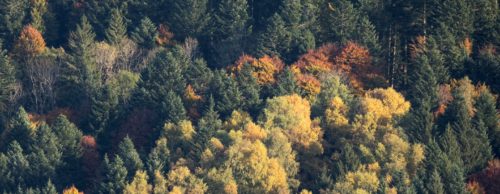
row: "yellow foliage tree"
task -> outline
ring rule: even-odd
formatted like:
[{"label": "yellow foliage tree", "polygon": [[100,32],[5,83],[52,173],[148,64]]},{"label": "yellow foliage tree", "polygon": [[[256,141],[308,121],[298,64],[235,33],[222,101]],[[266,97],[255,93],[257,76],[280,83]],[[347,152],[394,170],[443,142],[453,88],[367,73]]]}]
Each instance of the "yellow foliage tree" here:
[{"label": "yellow foliage tree", "polygon": [[282,129],[292,143],[297,146],[303,148],[309,148],[312,144],[320,145],[322,134],[321,128],[314,123],[311,119],[310,105],[308,101],[295,94],[296,95],[278,97],[268,100],[263,115],[263,121],[265,128],[269,129],[274,128]]},{"label": "yellow foliage tree", "polygon": [[376,120],[389,121],[396,116],[402,116],[408,112],[410,108],[410,102],[406,101],[402,94],[399,93],[392,88],[386,89],[376,89],[366,92],[365,96],[361,102],[361,113],[366,114],[370,113],[374,116]]},{"label": "yellow foliage tree", "polygon": [[267,84],[271,84],[275,82],[275,78],[277,74],[283,70],[285,66],[283,62],[277,57],[271,57],[267,55],[257,59],[248,55],[242,55],[239,59],[234,65],[229,67],[228,70],[233,73],[237,73],[242,70],[242,69],[245,64],[249,64],[253,71],[252,74],[257,80],[258,83],[263,85]]},{"label": "yellow foliage tree", "polygon": [[147,194],[151,193],[152,189],[152,186],[147,182],[148,178],[147,174],[143,171],[137,171],[132,181],[133,182],[131,182],[125,186],[123,193],[126,194]]},{"label": "yellow foliage tree", "polygon": [[195,176],[196,175],[191,174],[191,172],[187,167],[183,166],[176,166],[168,173],[167,177],[168,185],[171,187],[177,188],[181,193],[192,194],[201,194],[206,192],[208,188],[206,184],[200,179]]},{"label": "yellow foliage tree", "polygon": [[74,186],[72,186],[69,188],[63,190],[63,194],[80,194],[84,192],[79,192],[77,188],[73,185]]}]

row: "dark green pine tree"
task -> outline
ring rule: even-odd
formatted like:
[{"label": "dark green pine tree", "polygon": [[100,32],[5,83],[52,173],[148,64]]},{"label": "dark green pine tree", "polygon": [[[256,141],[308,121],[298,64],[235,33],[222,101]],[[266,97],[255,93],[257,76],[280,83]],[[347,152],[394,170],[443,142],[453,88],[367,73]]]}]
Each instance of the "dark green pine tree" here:
[{"label": "dark green pine tree", "polygon": [[111,12],[110,18],[108,23],[108,27],[105,32],[105,35],[107,42],[113,45],[117,45],[123,41],[127,36],[127,28],[124,17],[119,9],[113,9]]},{"label": "dark green pine tree", "polygon": [[183,1],[172,1],[171,9],[170,10],[169,25],[172,31],[175,35],[177,39],[182,40],[188,37],[196,38],[203,34],[203,30],[204,30],[210,18],[208,11],[208,0],[185,0]]},{"label": "dark green pine tree", "polygon": [[28,115],[23,107],[20,107],[18,110],[10,120],[9,125],[9,126],[6,131],[3,132],[2,137],[2,147],[9,145],[12,141],[16,140],[16,141],[21,143],[22,147],[26,149],[28,146],[28,141],[31,137],[31,135],[35,130],[31,125]]},{"label": "dark green pine tree", "polygon": [[158,35],[157,29],[154,23],[147,17],[146,17],[141,20],[141,21],[139,25],[134,30],[131,34],[131,38],[142,47],[150,49],[155,47],[156,45],[156,39]]},{"label": "dark green pine tree", "polygon": [[440,138],[440,143],[442,150],[443,154],[446,154],[446,156],[449,160],[454,162],[461,166],[463,166],[463,162],[461,156],[461,150],[457,136],[458,134],[452,129],[451,125],[447,125],[444,132]]},{"label": "dark green pine tree", "polygon": [[27,16],[28,9],[30,4],[27,0],[0,0],[0,38],[3,42],[7,48],[11,48],[14,40],[16,40],[25,23],[24,23]]},{"label": "dark green pine tree", "polygon": [[428,36],[426,40],[424,53],[428,57],[429,61],[429,63],[431,66],[438,84],[443,84],[448,83],[450,77],[448,68],[445,65],[445,58],[442,52],[440,51],[436,41],[433,36]]},{"label": "dark green pine tree", "polygon": [[271,96],[281,96],[295,94],[301,94],[300,88],[297,86],[294,74],[293,73],[288,67],[287,69],[286,69],[278,75],[277,80],[273,86],[272,88],[269,88]]},{"label": "dark green pine tree", "polygon": [[80,141],[83,135],[81,131],[63,115],[59,115],[51,126],[55,135],[56,136],[61,147],[63,166],[58,169],[58,175],[57,175],[60,185],[69,185],[74,184],[79,185],[83,177],[78,175],[82,174],[80,160],[82,156],[83,149],[80,144]]},{"label": "dark green pine tree", "polygon": [[161,138],[156,141],[156,145],[148,155],[147,166],[148,173],[153,176],[155,172],[158,171],[161,173],[167,173],[169,169],[169,163],[170,153],[166,138]]},{"label": "dark green pine tree", "polygon": [[447,26],[451,34],[453,34],[458,41],[463,41],[473,33],[474,29],[473,25],[474,21],[473,7],[471,5],[471,1],[465,0],[431,0],[430,5],[433,11],[431,19],[429,22],[432,28],[436,30],[436,32],[432,32],[436,35],[440,32],[440,27]]},{"label": "dark green pine tree", "polygon": [[252,30],[250,19],[251,19],[248,13],[249,7],[247,0],[220,0],[214,9],[210,24],[208,28],[209,36],[209,46],[205,49],[207,56],[211,56],[208,60],[210,64],[220,67],[224,67],[234,62],[237,58],[243,54],[247,46],[247,40]]},{"label": "dark green pine tree", "polygon": [[500,43],[500,27],[498,26],[500,10],[499,7],[498,2],[494,0],[479,0],[477,1],[472,1],[471,3],[475,10],[474,13],[474,28],[475,30],[473,36],[477,48],[480,48],[490,43],[497,45]]},{"label": "dark green pine tree", "polygon": [[259,56],[267,55],[272,56],[276,56],[281,57],[281,53],[286,53],[289,48],[291,42],[289,33],[281,16],[277,13],[270,17],[267,22],[267,25],[264,31],[258,35],[256,43],[256,55]]},{"label": "dark green pine tree", "polygon": [[131,139],[130,139],[127,135],[119,145],[118,148],[118,155],[123,161],[125,167],[126,167],[128,174],[128,179],[130,179],[134,175],[137,170],[141,170],[144,166],[142,161]]},{"label": "dark green pine tree", "polygon": [[44,181],[50,178],[56,178],[57,173],[56,169],[60,167],[62,163],[62,149],[57,137],[52,131],[52,130],[47,124],[43,123],[36,131],[35,135],[32,139],[32,143],[29,150],[30,152],[29,156],[30,164],[32,170],[30,178],[30,183],[37,185],[42,185],[46,183]]},{"label": "dark green pine tree", "polygon": [[473,125],[471,115],[470,117],[469,112],[464,95],[461,91],[455,90],[453,93],[454,100],[449,106],[446,114],[453,129],[458,134],[461,150],[461,156],[464,163],[464,171],[468,174],[475,172],[479,169],[483,168],[491,157],[491,149],[487,137],[480,131],[485,130],[483,123],[480,129]]},{"label": "dark green pine tree", "polygon": [[487,134],[489,135],[490,143],[496,156],[500,156],[500,127],[498,121],[498,115],[496,109],[496,98],[489,90],[485,89],[486,90],[481,91],[478,97],[475,102],[476,113],[474,119],[475,123],[482,122],[487,129]]},{"label": "dark green pine tree", "polygon": [[12,106],[11,98],[15,90],[15,84],[16,80],[15,75],[15,69],[6,53],[3,49],[0,42],[0,134],[5,126],[5,117],[7,113],[8,113]]},{"label": "dark green pine tree", "polygon": [[2,170],[5,176],[2,179],[3,184],[2,188],[7,191],[14,191],[19,184],[24,184],[26,180],[30,174],[30,163],[28,160],[27,156],[23,153],[24,151],[20,144],[16,141],[12,141],[9,145],[5,154],[2,158],[5,158],[6,164],[2,166],[7,167]]},{"label": "dark green pine tree", "polygon": [[191,62],[182,53],[179,48],[175,48],[170,51],[166,51],[164,50],[160,51],[141,73],[141,81],[138,83],[139,93],[136,100],[137,104],[141,106],[147,105],[146,106],[152,109],[158,109],[163,101],[167,98],[167,93],[172,90],[177,94],[182,94],[186,87],[186,82],[183,76],[185,71]]},{"label": "dark green pine tree", "polygon": [[219,118],[219,114],[215,109],[215,103],[214,99],[211,95],[208,100],[207,106],[203,115],[198,122],[196,129],[197,129],[194,139],[191,143],[193,144],[192,148],[194,151],[195,156],[192,157],[199,159],[203,151],[208,147],[210,139],[215,135],[216,131],[222,127],[222,122]]},{"label": "dark green pine tree", "polygon": [[[447,148],[446,145],[441,145],[444,147],[445,151],[442,151],[438,144],[433,140],[428,143],[426,147],[426,169],[436,169],[441,176],[441,180],[444,185],[444,189],[445,193],[450,194],[457,193],[462,194],[466,194],[465,183],[465,176],[462,162],[459,154],[460,150],[458,144],[453,135],[454,144],[448,146],[455,146],[455,148]],[[447,157],[452,153],[445,149],[452,150],[458,150],[457,156],[451,157],[453,158]],[[432,182],[426,181],[426,188],[430,188],[432,186],[429,184],[435,184]],[[431,177],[431,174],[427,174],[426,177]],[[449,131],[452,131],[450,127]],[[441,144],[443,141],[441,139]]]},{"label": "dark green pine tree", "polygon": [[410,112],[405,120],[410,138],[412,141],[417,142],[428,143],[433,136],[433,115],[432,113],[438,102],[437,93],[437,85],[436,78],[427,58],[424,54],[419,54],[411,63],[409,67],[409,74],[407,96],[412,105]]},{"label": "dark green pine tree", "polygon": [[334,165],[332,177],[336,180],[340,180],[347,172],[355,171],[360,166],[361,162],[360,158],[358,156],[350,143],[347,143],[346,145],[342,147],[339,159]]},{"label": "dark green pine tree", "polygon": [[126,168],[122,159],[117,155],[111,163],[107,155],[105,155],[104,158],[101,171],[103,179],[100,184],[98,191],[98,193],[102,193],[117,194],[121,193],[121,192],[127,183],[127,176],[128,172]]},{"label": "dark green pine tree", "polygon": [[185,73],[185,77],[188,84],[189,84],[193,87],[195,91],[202,94],[206,93],[209,87],[209,85],[213,77],[213,73],[211,69],[207,66],[206,62],[202,59],[195,59],[193,63],[188,67]]},{"label": "dark green pine tree", "polygon": [[382,48],[381,47],[379,37],[374,25],[371,22],[367,16],[363,16],[359,18],[358,26],[358,30],[356,31],[355,40],[360,44],[367,47],[370,51],[371,54],[376,56],[380,54]]},{"label": "dark green pine tree", "polygon": [[322,17],[320,17],[320,22],[322,31],[321,40],[323,42],[337,42],[344,43],[350,40],[353,40],[356,31],[356,27],[358,23],[359,18],[359,14],[357,9],[353,5],[350,1],[346,0],[341,0],[335,3],[326,2],[322,7]]},{"label": "dark green pine tree", "polygon": [[97,137],[106,129],[112,113],[114,109],[118,104],[118,100],[117,96],[113,94],[113,90],[110,85],[106,85],[101,88],[95,90],[92,96],[90,96],[90,111],[88,115],[88,119],[87,124],[88,122],[87,132],[91,134],[96,137]]},{"label": "dark green pine tree", "polygon": [[94,45],[95,34],[86,16],[82,16],[81,20],[75,31],[71,32],[68,42],[69,52],[72,58],[71,62],[66,64],[63,70],[63,80],[60,82],[63,86],[59,89],[63,99],[77,99],[76,102],[69,102],[69,105],[76,106],[88,101],[89,99],[101,85],[101,72],[98,71],[94,60],[91,53]]},{"label": "dark green pine tree", "polygon": [[52,182],[51,179],[49,179],[46,184],[45,187],[42,188],[41,191],[42,194],[58,194],[57,190],[55,186]]},{"label": "dark green pine tree", "polygon": [[255,78],[252,74],[253,72],[251,66],[245,63],[242,69],[237,76],[236,79],[238,83],[243,99],[242,103],[243,103],[240,107],[245,111],[250,113],[251,115],[255,116],[258,114],[262,104],[262,100],[260,98],[260,86]]},{"label": "dark green pine tree", "polygon": [[166,95],[164,100],[161,102],[162,106],[161,107],[161,111],[163,114],[162,118],[164,118],[164,120],[168,122],[177,123],[182,120],[186,119],[186,111],[183,103],[181,97],[171,90],[166,94]]},{"label": "dark green pine tree", "polygon": [[444,186],[442,182],[441,177],[438,171],[437,170],[433,170],[431,176],[430,174],[429,180],[427,185],[427,189],[429,193],[436,194],[443,194],[445,193]]},{"label": "dark green pine tree", "polygon": [[478,55],[474,60],[472,64],[468,69],[469,74],[474,81],[486,83],[491,88],[494,93],[500,93],[500,56],[492,49],[484,49],[481,53],[480,51]]},{"label": "dark green pine tree", "polygon": [[227,75],[226,70],[215,70],[214,77],[210,85],[210,95],[212,95],[215,101],[215,110],[223,117],[229,116],[233,110],[238,109],[242,103],[243,97],[241,92],[238,87],[237,81]]}]

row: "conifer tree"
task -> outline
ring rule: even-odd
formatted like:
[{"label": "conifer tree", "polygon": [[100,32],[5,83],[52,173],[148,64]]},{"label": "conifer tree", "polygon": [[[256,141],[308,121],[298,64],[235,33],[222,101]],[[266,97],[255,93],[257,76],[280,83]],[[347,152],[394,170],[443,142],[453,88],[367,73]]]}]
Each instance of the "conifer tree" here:
[{"label": "conifer tree", "polygon": [[226,74],[226,71],[222,70],[218,70],[214,72],[214,77],[210,85],[210,89],[211,93],[210,94],[214,97],[215,103],[215,110],[220,113],[224,117],[229,115],[233,110],[237,109],[242,102],[243,99],[241,91],[239,89],[236,81]]},{"label": "conifer tree", "polygon": [[52,130],[47,124],[43,123],[36,131],[35,135],[32,139],[32,143],[29,150],[31,154],[30,155],[30,164],[33,171],[30,177],[32,182],[39,185],[44,184],[44,182],[40,182],[56,176],[56,171],[60,166],[62,162],[61,160],[62,156],[61,150],[61,146],[56,136],[52,131]]},{"label": "conifer tree", "polygon": [[497,1],[491,0],[480,0],[471,2],[471,5],[475,8],[474,15],[474,41],[478,48],[480,48],[485,45],[489,43],[496,44],[500,43],[500,32],[498,28],[498,22],[500,18],[499,15],[500,11],[499,6]]},{"label": "conifer tree", "polygon": [[487,129],[487,134],[489,135],[490,143],[494,152],[495,156],[500,156],[500,126],[498,120],[498,116],[497,112],[495,108],[496,103],[496,99],[494,95],[487,89],[483,89],[480,93],[478,97],[475,102],[476,113],[474,119],[475,123],[482,122]]},{"label": "conifer tree", "polygon": [[32,26],[42,33],[46,32],[45,31],[45,26],[44,17],[48,10],[48,6],[46,1],[44,0],[33,0],[32,2],[31,0],[30,13],[30,22]]},{"label": "conifer tree", "polygon": [[367,47],[372,55],[376,55],[380,54],[382,48],[381,47],[379,37],[376,30],[374,25],[371,22],[368,17],[364,16],[359,18],[358,28],[355,39],[356,39],[358,43],[362,45]]},{"label": "conifer tree", "polygon": [[328,3],[323,6],[323,16],[319,19],[322,19],[321,24],[323,32],[322,39],[324,41],[337,41],[341,43],[345,43],[348,41],[353,39],[353,35],[355,34],[356,26],[358,23],[359,17],[359,13],[350,1],[345,0],[341,0],[336,3]]},{"label": "conifer tree", "polygon": [[179,40],[183,40],[188,37],[199,37],[203,32],[210,18],[210,16],[207,11],[208,11],[208,0],[186,0],[184,1],[173,1],[171,7],[169,22],[171,29]]},{"label": "conifer tree", "polygon": [[15,89],[15,69],[6,53],[3,49],[0,42],[0,127],[3,128],[4,118],[5,114],[10,108],[10,101]]},{"label": "conifer tree", "polygon": [[168,164],[170,152],[168,147],[167,140],[166,138],[160,138],[160,139],[156,141],[156,145],[153,149],[149,154],[147,162],[147,168],[149,173],[154,175],[157,172],[161,173],[165,173],[168,171],[169,167],[169,162]]},{"label": "conifer tree", "polygon": [[26,140],[30,139],[32,134],[35,130],[32,125],[30,121],[27,113],[23,107],[19,107],[17,111],[14,115],[10,120],[10,125],[8,129],[9,130],[4,131],[2,135],[2,138],[3,146],[5,146],[9,145],[12,141],[17,140],[18,144],[20,144],[25,148],[29,147],[28,146],[28,142]]},{"label": "conifer tree", "polygon": [[248,13],[249,7],[247,0],[220,0],[214,9],[213,14],[212,21],[209,26],[209,34],[210,44],[207,51],[210,53],[211,59],[209,60],[210,64],[217,64],[217,66],[222,67],[226,66],[234,62],[238,57],[242,55],[246,48],[247,39],[251,32],[250,18]]},{"label": "conifer tree", "polygon": [[429,193],[438,194],[444,194],[445,192],[443,184],[440,176],[437,170],[433,170],[428,182],[427,187]]},{"label": "conifer tree", "polygon": [[186,111],[183,104],[181,97],[180,97],[172,91],[168,91],[165,97],[165,98],[162,103],[162,111],[164,114],[163,118],[164,117],[166,121],[176,123],[186,118]]},{"label": "conifer tree", "polygon": [[6,168],[8,177],[5,177],[6,184],[4,189],[12,191],[16,188],[18,184],[23,183],[29,178],[30,172],[30,163],[26,155],[23,153],[24,151],[20,144],[16,141],[12,141],[8,146],[5,155],[7,159],[7,163]]},{"label": "conifer tree", "polygon": [[126,24],[124,20],[124,17],[119,9],[114,9],[111,11],[111,15],[109,21],[108,27],[105,32],[105,35],[107,42],[113,45],[118,45],[122,40],[126,38],[127,34],[127,28]]},{"label": "conifer tree", "polygon": [[208,147],[210,139],[215,135],[217,130],[219,130],[222,126],[222,122],[219,118],[219,114],[215,109],[215,104],[214,97],[210,96],[207,103],[207,107],[206,107],[203,115],[198,122],[197,127],[197,131],[195,134],[194,140],[192,141],[194,149],[198,156]]},{"label": "conifer tree", "polygon": [[42,188],[41,193],[46,194],[58,194],[58,193],[55,186],[50,179],[49,179],[46,184],[44,188]]},{"label": "conifer tree", "polygon": [[154,23],[147,17],[146,17],[141,20],[141,21],[139,25],[134,30],[131,34],[131,38],[142,47],[150,49],[155,47],[156,46],[156,42],[155,42],[158,35],[157,29]]},{"label": "conifer tree", "polygon": [[103,179],[101,182],[99,189],[99,193],[105,193],[116,194],[120,193],[125,186],[127,182],[127,170],[120,156],[115,156],[114,161],[111,163],[107,155],[105,155],[102,166],[102,171]]},{"label": "conifer tree", "polygon": [[63,98],[73,99],[75,96],[80,97],[69,105],[77,106],[81,103],[88,100],[101,85],[100,77],[101,79],[100,73],[97,69],[96,64],[91,55],[91,51],[94,44],[95,34],[86,16],[82,16],[80,23],[77,26],[75,31],[71,32],[68,42],[68,46],[70,50],[70,54],[72,57],[71,63],[66,64],[67,66],[62,70],[64,71],[63,75],[61,91]]},{"label": "conifer tree", "polygon": [[27,15],[27,9],[29,5],[28,0],[2,0],[0,3],[0,37],[4,42],[6,48],[11,48],[13,42],[23,27],[25,23],[24,22]]},{"label": "conifer tree", "polygon": [[412,105],[411,111],[407,118],[408,132],[413,141],[427,143],[432,138],[433,120],[433,116],[432,112],[437,105],[437,84],[435,76],[428,59],[424,54],[419,54],[416,59],[413,60],[409,71],[409,85],[407,97],[410,101]]},{"label": "conifer tree", "polygon": [[276,82],[271,90],[272,97],[273,96],[280,96],[296,94],[300,94],[300,88],[297,86],[294,74],[291,70],[287,68],[282,72],[279,74]]},{"label": "conifer tree", "polygon": [[289,33],[281,16],[277,13],[268,19],[266,29],[257,37],[256,50],[256,54],[259,56],[267,55],[272,56],[276,56],[280,57],[282,53],[284,54],[288,51],[290,44],[290,37]]},{"label": "conifer tree", "polygon": [[130,139],[127,135],[119,145],[118,148],[118,155],[123,161],[124,165],[126,168],[128,173],[128,177],[131,178],[134,174],[134,173],[143,168],[143,163],[131,139]]},{"label": "conifer tree", "polygon": [[258,109],[260,108],[262,101],[260,98],[260,87],[256,79],[252,74],[253,73],[251,68],[249,64],[245,64],[243,68],[239,73],[236,79],[237,81],[242,94],[243,100],[243,104],[239,106],[243,109],[243,110],[248,112],[253,115],[257,115],[258,113]]}]

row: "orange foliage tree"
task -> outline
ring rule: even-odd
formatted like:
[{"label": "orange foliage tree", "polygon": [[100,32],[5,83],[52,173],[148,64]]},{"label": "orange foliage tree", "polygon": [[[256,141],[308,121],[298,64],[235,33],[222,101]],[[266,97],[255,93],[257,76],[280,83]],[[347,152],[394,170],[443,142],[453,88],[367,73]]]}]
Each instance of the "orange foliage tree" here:
[{"label": "orange foliage tree", "polygon": [[15,49],[16,54],[22,56],[27,55],[31,56],[40,54],[44,52],[46,48],[46,44],[44,39],[43,38],[41,33],[36,29],[30,25],[28,25],[23,28],[17,41],[14,49]]},{"label": "orange foliage tree", "polygon": [[253,71],[252,75],[256,78],[258,83],[263,85],[267,84],[271,84],[275,82],[276,75],[284,69],[285,64],[277,57],[271,57],[266,55],[258,59],[248,55],[243,55],[238,59],[234,65],[228,68],[229,72],[235,74],[242,70],[242,69],[245,64],[249,64]]},{"label": "orange foliage tree", "polygon": [[70,186],[72,187],[63,190],[63,194],[83,194],[83,192],[79,192],[77,188],[74,186]]}]

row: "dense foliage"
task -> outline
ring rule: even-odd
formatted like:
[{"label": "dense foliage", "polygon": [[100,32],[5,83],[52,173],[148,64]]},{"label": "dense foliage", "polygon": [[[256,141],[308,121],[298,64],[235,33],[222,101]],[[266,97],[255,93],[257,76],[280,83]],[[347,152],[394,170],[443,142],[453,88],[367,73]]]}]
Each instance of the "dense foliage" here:
[{"label": "dense foliage", "polygon": [[155,193],[302,193],[420,193],[425,194],[500,193],[500,117],[499,112],[500,74],[500,12],[498,0],[149,0],[0,0],[0,193]]}]

